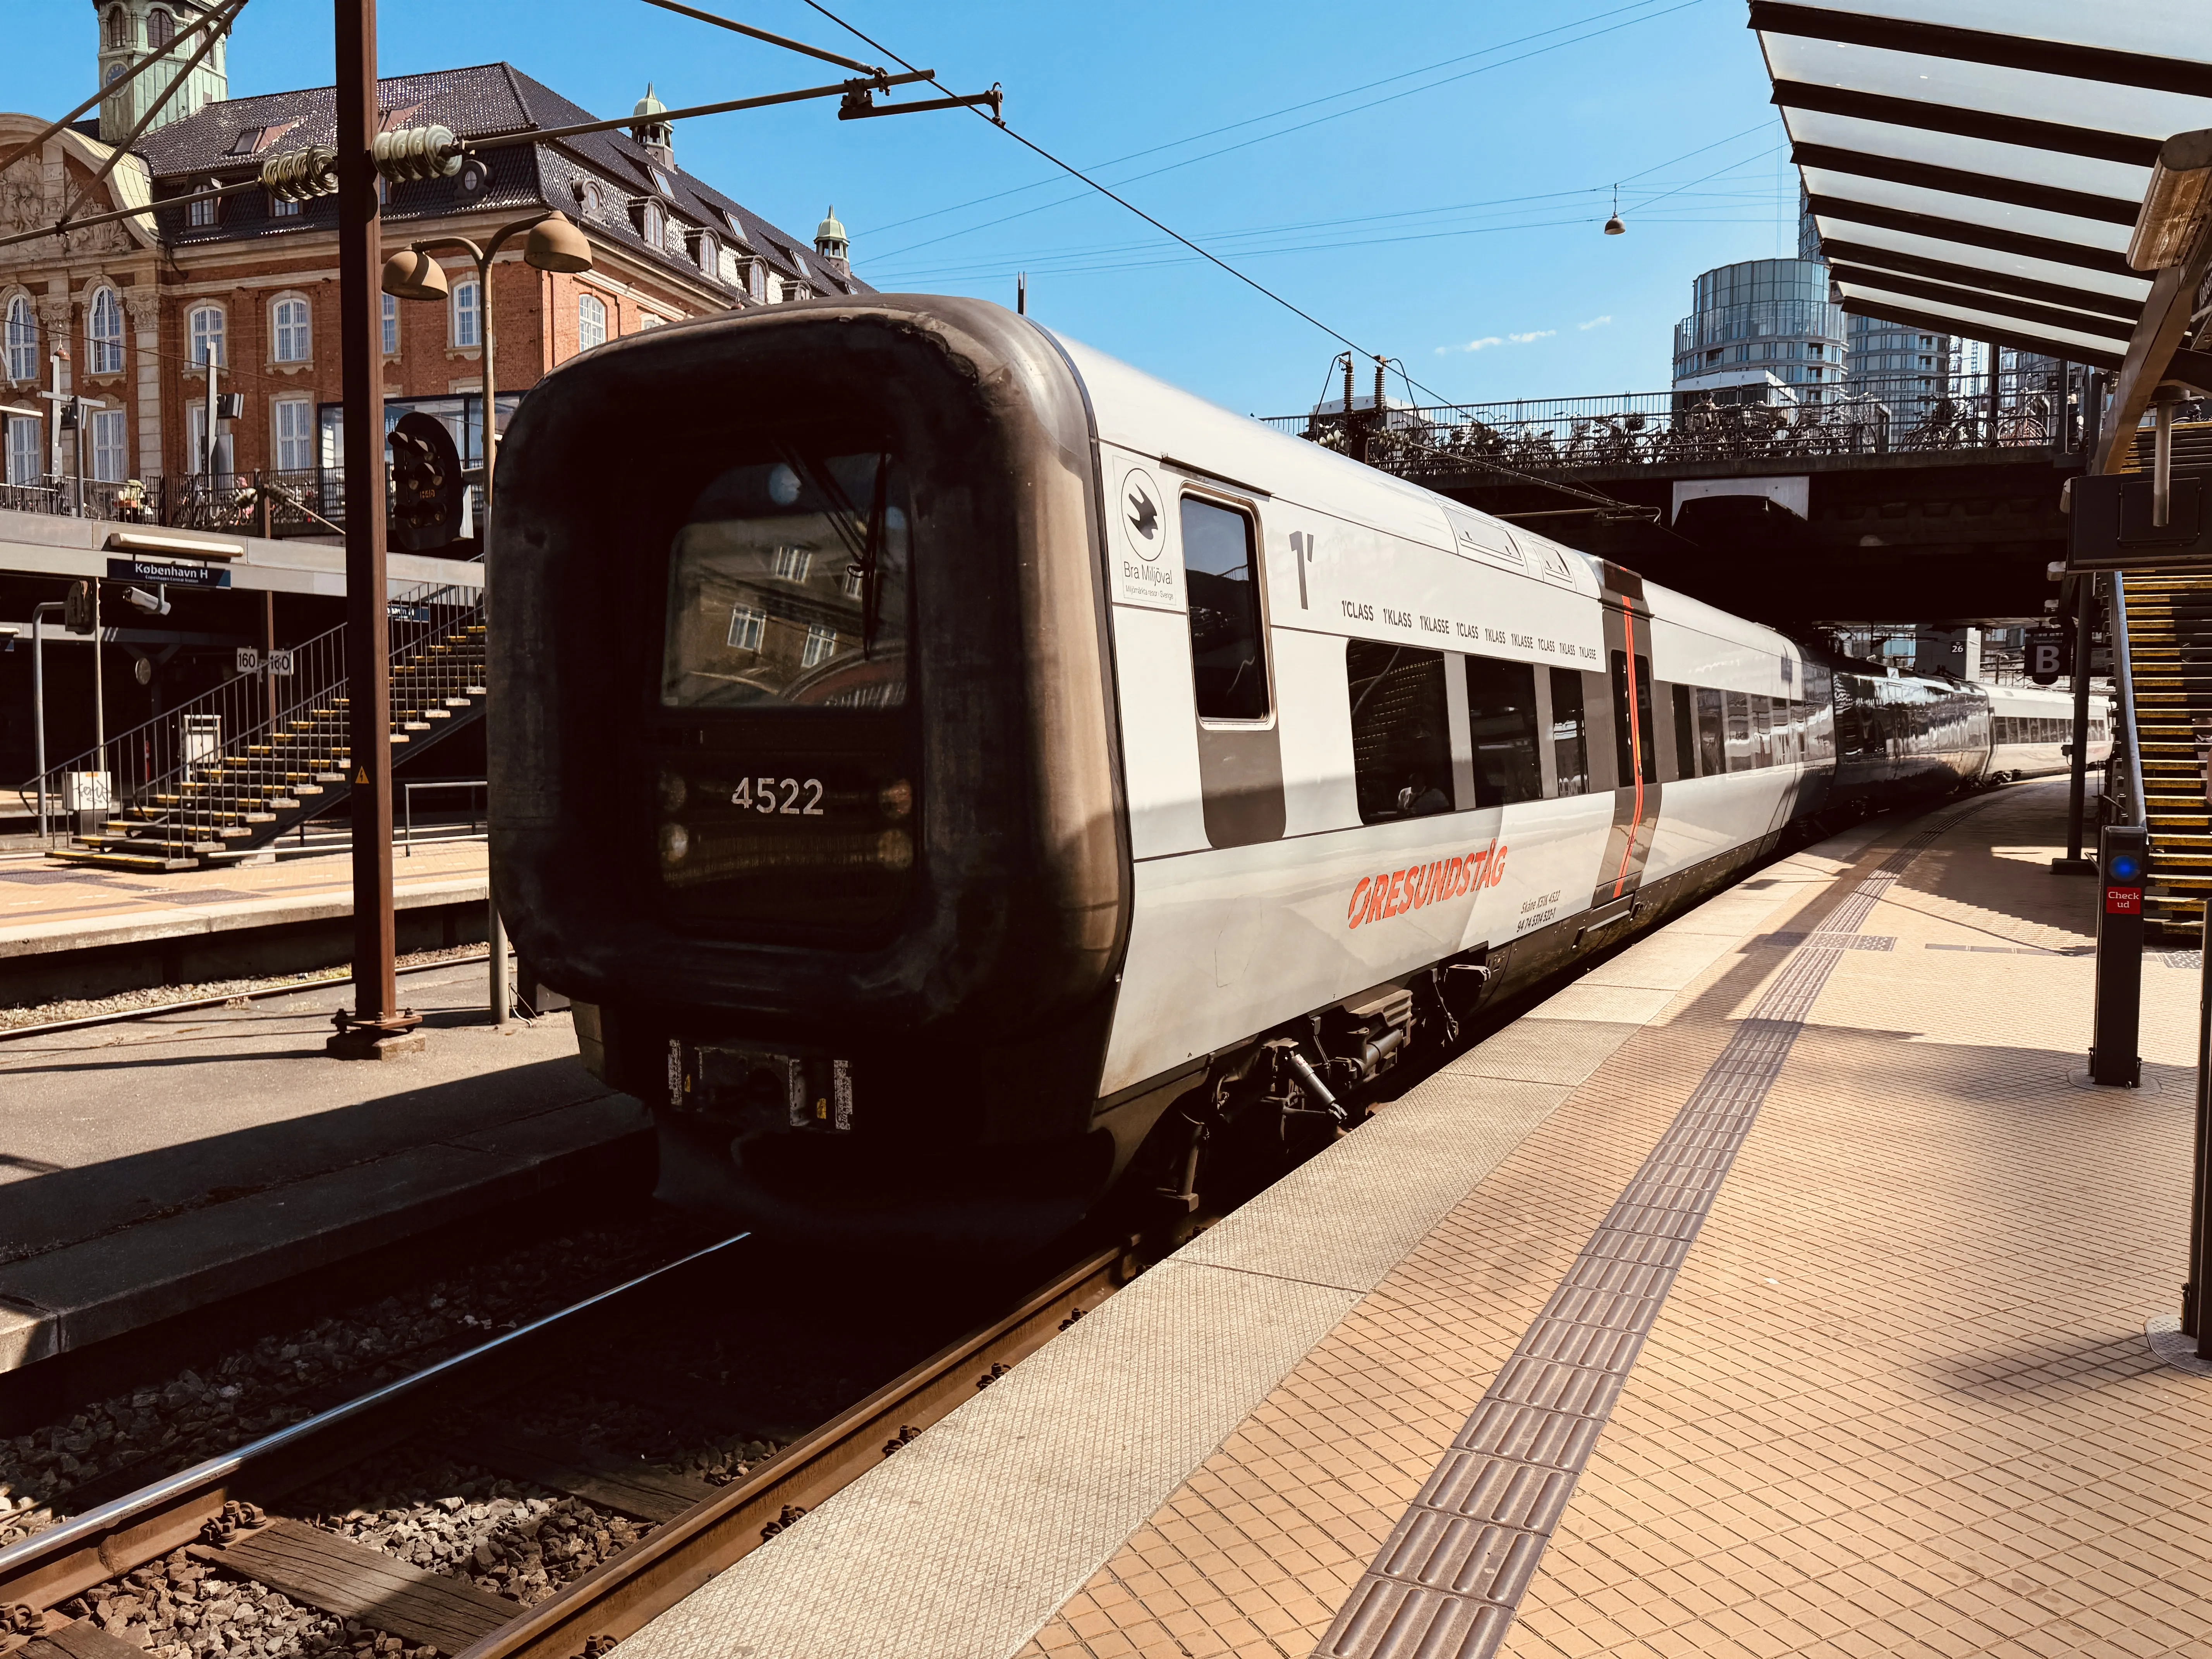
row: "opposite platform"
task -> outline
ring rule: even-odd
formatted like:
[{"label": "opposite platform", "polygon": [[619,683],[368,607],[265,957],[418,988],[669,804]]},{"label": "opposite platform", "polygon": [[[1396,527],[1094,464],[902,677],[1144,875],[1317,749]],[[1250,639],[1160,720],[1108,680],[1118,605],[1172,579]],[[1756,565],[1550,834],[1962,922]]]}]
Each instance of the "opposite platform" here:
[{"label": "opposite platform", "polygon": [[2203,1651],[2212,1382],[2158,1364],[2142,1325],[2175,1302],[2187,1233],[2195,975],[2148,960],[2142,1091],[2086,1087],[2093,884],[2048,874],[2064,788],[2032,785],[1859,830],[1771,867],[1632,948],[1473,1051],[1152,1273],[900,1453],[624,1644],[634,1659],[1176,1655],[1999,1653]]}]

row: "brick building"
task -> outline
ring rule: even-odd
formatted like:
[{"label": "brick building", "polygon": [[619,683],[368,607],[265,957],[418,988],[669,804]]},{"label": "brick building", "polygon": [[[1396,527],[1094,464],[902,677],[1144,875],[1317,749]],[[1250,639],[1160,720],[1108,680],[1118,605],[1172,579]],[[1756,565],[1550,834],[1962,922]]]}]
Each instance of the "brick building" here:
[{"label": "brick building", "polygon": [[[7,420],[5,477],[16,506],[74,472],[75,437],[64,443],[40,392],[55,386],[101,401],[83,434],[84,471],[94,495],[129,477],[173,488],[206,469],[207,360],[214,359],[221,390],[243,394],[243,416],[217,424],[214,471],[326,477],[340,459],[335,202],[286,204],[263,192],[194,199],[211,187],[252,179],[270,155],[335,138],[331,88],[230,97],[219,45],[100,182],[94,180],[198,41],[178,36],[201,12],[200,0],[95,0],[102,83],[150,54],[167,58],[106,101],[98,118],[74,125],[0,173],[0,233],[53,222],[75,202],[80,213],[147,206],[140,216],[0,249],[0,402],[49,411]],[[556,208],[591,241],[597,268],[580,276],[540,272],[522,264],[519,236],[493,266],[501,418],[544,374],[581,349],[674,319],[811,295],[862,291],[834,216],[803,242],[687,173],[677,163],[672,131],[649,88],[632,129],[491,150],[457,177],[391,186],[385,204],[387,246],[453,234],[477,238],[534,209]],[[457,252],[441,256],[453,290],[448,306],[384,301],[387,419],[418,408],[443,418],[472,461],[483,369],[482,310],[472,263]],[[504,63],[384,80],[380,94],[386,128],[442,125],[464,138],[588,122],[592,115]],[[50,117],[0,113],[0,155],[34,137]]]}]

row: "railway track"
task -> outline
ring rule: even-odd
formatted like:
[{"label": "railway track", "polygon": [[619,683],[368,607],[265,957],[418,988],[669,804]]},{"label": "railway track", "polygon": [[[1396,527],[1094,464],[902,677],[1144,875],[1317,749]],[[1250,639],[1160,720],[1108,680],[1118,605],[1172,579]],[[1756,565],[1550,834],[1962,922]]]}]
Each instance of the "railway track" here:
[{"label": "railway track", "polygon": [[575,1659],[627,1636],[889,1455],[1110,1295],[1130,1275],[1129,1253],[1119,1248],[1094,1254],[719,1489],[559,1443],[471,1434],[465,1455],[491,1468],[634,1517],[648,1526],[641,1538],[532,1606],[337,1536],[286,1505],[312,1485],[410,1440],[436,1442],[471,1413],[560,1367],[621,1348],[620,1334],[645,1322],[681,1320],[705,1291],[756,1265],[762,1245],[739,1234],[334,1407],[92,1509],[0,1551],[0,1654],[22,1659],[143,1659],[142,1649],[60,1606],[182,1549],[200,1566],[258,1582],[294,1601],[455,1659]]}]

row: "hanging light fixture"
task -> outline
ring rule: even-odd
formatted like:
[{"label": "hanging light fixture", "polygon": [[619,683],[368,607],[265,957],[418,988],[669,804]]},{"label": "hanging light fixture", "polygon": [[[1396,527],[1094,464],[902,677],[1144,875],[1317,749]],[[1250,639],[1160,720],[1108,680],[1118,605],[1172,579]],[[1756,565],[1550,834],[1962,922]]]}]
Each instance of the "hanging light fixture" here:
[{"label": "hanging light fixture", "polygon": [[1607,235],[1618,235],[1625,234],[1626,227],[1618,212],[1618,184],[1613,186],[1612,214],[1603,226],[1603,234]]}]

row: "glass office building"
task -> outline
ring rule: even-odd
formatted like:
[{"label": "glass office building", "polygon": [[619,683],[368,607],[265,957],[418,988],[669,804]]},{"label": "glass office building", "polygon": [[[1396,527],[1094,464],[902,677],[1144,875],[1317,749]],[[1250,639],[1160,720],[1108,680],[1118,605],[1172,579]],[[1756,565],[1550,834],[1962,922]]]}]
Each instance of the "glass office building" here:
[{"label": "glass office building", "polygon": [[1740,401],[1747,396],[1812,404],[1830,400],[1844,381],[1848,346],[1844,314],[1830,299],[1827,266],[1816,258],[1778,258],[1741,262],[1704,272],[1694,280],[1692,312],[1675,326],[1673,382],[1679,401],[1710,393],[1721,402]]}]

